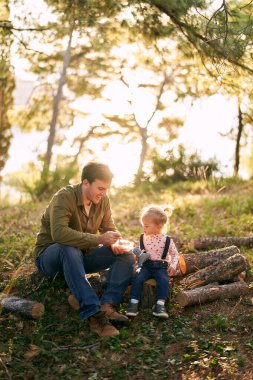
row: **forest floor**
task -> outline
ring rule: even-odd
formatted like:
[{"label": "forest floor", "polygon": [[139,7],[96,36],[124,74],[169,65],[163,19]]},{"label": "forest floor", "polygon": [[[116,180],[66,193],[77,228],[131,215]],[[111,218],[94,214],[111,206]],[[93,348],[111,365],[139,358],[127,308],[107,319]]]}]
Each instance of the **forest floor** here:
[{"label": "forest floor", "polygon": [[[2,206],[0,210],[0,291],[41,302],[45,305],[45,314],[39,319],[28,319],[16,313],[7,313],[0,309],[0,379],[17,380],[47,380],[152,379],[172,379],[193,380],[230,379],[253,380],[253,274],[250,268],[245,281],[250,285],[250,292],[247,296],[231,299],[224,299],[205,304],[182,308],[176,302],[176,286],[167,308],[169,315],[169,320],[159,320],[152,316],[151,310],[142,310],[137,317],[131,320],[129,326],[120,328],[120,336],[113,338],[99,338],[89,331],[87,323],[79,320],[78,313],[71,308],[67,302],[68,288],[61,278],[43,279],[37,283],[32,282],[30,274],[35,270],[32,250],[41,215],[46,204],[27,203],[11,206]],[[175,207],[168,233],[179,238],[183,243],[180,253],[188,253],[190,249],[190,240],[194,237],[235,236],[253,236],[253,182],[211,181],[198,181],[200,182],[178,184],[162,189],[148,187],[139,189],[124,188],[116,191],[111,197],[112,208],[116,224],[125,238],[137,240],[140,233],[139,212],[142,207],[150,203],[170,203]],[[253,267],[253,248],[240,248],[242,254],[246,256],[250,266]],[[125,313],[127,300],[125,297],[120,310]]]}]

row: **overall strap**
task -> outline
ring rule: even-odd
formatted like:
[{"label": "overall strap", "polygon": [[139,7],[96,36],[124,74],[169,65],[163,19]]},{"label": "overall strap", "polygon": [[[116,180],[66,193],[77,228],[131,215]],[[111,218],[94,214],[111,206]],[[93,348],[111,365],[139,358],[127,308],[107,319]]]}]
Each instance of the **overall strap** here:
[{"label": "overall strap", "polygon": [[162,256],[162,259],[165,260],[166,258],[170,243],[170,237],[168,236],[167,235],[164,249]]},{"label": "overall strap", "polygon": [[143,239],[144,234],[141,234],[140,237],[140,248],[141,250],[145,250]]}]

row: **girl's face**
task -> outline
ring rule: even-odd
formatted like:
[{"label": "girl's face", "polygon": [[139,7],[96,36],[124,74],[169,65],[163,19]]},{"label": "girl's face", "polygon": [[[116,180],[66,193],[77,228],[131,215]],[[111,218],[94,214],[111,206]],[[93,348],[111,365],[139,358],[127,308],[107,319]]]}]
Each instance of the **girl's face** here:
[{"label": "girl's face", "polygon": [[162,234],[164,225],[163,224],[159,224],[155,223],[153,219],[147,216],[144,216],[142,219],[143,230],[144,230],[145,235],[151,235]]}]

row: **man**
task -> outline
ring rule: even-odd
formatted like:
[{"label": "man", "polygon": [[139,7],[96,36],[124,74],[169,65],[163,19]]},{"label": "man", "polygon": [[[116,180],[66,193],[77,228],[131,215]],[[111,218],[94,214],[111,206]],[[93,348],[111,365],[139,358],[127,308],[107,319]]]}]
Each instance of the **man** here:
[{"label": "man", "polygon": [[[120,251],[118,247],[112,248],[114,243],[121,237],[116,228],[112,218],[110,204],[107,192],[110,187],[112,179],[112,174],[108,166],[101,163],[89,162],[82,170],[81,184],[69,185],[61,189],[53,196],[42,217],[40,231],[37,236],[34,252],[37,256],[36,263],[38,270],[48,276],[63,275],[72,293],[78,302],[81,320],[89,320],[90,329],[100,336],[115,336],[120,333],[110,322],[128,323],[128,318],[118,313],[116,309],[120,302],[132,275],[134,260],[134,254]],[[86,278],[86,273],[95,273],[108,268],[106,289],[100,300]]]}]

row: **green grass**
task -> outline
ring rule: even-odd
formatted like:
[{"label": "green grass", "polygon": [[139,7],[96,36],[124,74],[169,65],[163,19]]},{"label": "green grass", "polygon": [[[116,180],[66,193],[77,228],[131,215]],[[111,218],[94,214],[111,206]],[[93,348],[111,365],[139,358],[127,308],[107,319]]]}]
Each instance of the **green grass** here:
[{"label": "green grass", "polygon": [[[41,302],[45,305],[45,312],[42,318],[34,320],[15,314],[0,313],[0,379],[54,380],[138,379],[248,379],[253,379],[252,355],[253,351],[253,322],[252,287],[249,296],[231,300],[227,299],[181,309],[173,296],[168,307],[169,319],[164,321],[154,319],[150,310],[143,310],[127,327],[121,328],[119,337],[100,339],[90,332],[86,323],[79,320],[78,313],[70,308],[67,301],[67,290],[65,282],[59,278],[43,280],[36,284],[31,282],[30,274],[34,269],[32,250],[41,215],[45,205],[28,203],[12,207],[5,207],[0,210],[1,223],[0,230],[0,292],[8,289],[14,294]],[[174,207],[169,233],[184,242],[182,252],[187,252],[189,241],[194,237],[225,236],[252,236],[253,212],[252,181],[213,180],[211,181],[187,182],[164,188],[147,184],[137,189],[123,188],[112,194],[111,200],[115,222],[124,237],[136,240],[141,232],[139,214],[142,207],[150,203],[164,204],[171,203]],[[240,248],[252,266],[253,258],[252,248]],[[120,311],[125,312],[127,299],[124,299]],[[252,284],[252,276],[249,271],[247,281]]]}]

